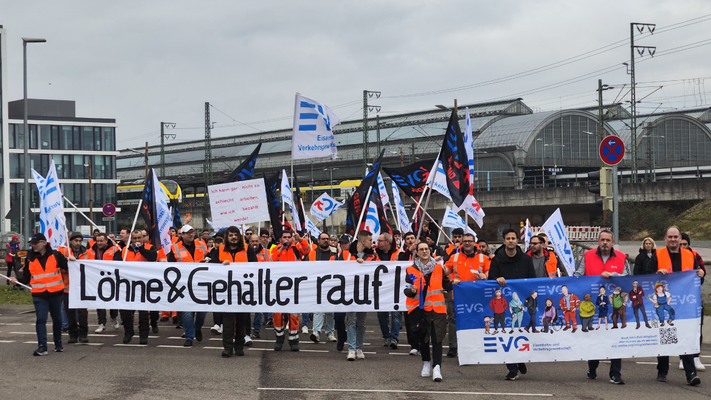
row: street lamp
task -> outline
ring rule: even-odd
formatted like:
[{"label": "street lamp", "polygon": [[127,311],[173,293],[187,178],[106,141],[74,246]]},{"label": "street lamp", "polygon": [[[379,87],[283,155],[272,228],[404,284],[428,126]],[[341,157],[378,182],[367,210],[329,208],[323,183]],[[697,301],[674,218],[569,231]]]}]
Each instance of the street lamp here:
[{"label": "street lamp", "polygon": [[28,104],[27,97],[27,43],[44,43],[47,39],[35,38],[22,38],[23,44],[23,86],[24,90],[23,105],[24,111],[23,115],[24,123],[24,174],[23,188],[24,194],[22,207],[25,212],[25,217],[22,221],[23,229],[23,234],[26,247],[29,242],[31,231],[31,224],[34,220],[30,208],[30,201],[31,193],[29,187],[30,161],[29,154]]}]

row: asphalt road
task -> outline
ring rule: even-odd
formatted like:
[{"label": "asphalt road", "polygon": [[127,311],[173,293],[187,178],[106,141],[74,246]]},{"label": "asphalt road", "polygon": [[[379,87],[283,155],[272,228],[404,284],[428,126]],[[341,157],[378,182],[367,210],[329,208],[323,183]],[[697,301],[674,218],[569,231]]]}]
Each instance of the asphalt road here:
[{"label": "asphalt road", "polygon": [[[36,344],[33,308],[29,306],[0,306],[0,399],[103,399],[110,398],[133,399],[226,399],[230,398],[261,399],[380,399],[384,398],[445,399],[477,398],[498,399],[542,398],[581,399],[646,398],[672,399],[676,398],[693,399],[711,398],[711,374],[700,371],[701,385],[693,388],[687,385],[682,371],[677,370],[678,359],[672,356],[672,368],[667,383],[656,382],[656,359],[623,360],[623,375],[626,385],[612,385],[605,379],[607,364],[601,364],[598,381],[586,379],[587,364],[581,361],[571,362],[528,364],[529,372],[516,381],[505,381],[506,368],[502,365],[458,366],[455,359],[445,358],[442,366],[443,382],[439,383],[419,376],[422,365],[420,356],[408,356],[409,346],[401,345],[398,350],[383,347],[375,314],[368,315],[365,351],[367,359],[347,362],[345,353],[336,352],[335,343],[312,343],[306,335],[301,335],[301,352],[272,352],[274,333],[270,328],[262,331],[262,340],[255,341],[244,357],[221,358],[221,339],[211,334],[207,327],[203,328],[204,340],[191,348],[184,348],[180,333],[170,322],[160,323],[160,332],[150,337],[148,346],[137,346],[138,338],[134,337],[132,346],[122,345],[123,331],[110,328],[102,335],[90,334],[88,345],[67,345],[64,335],[65,353],[55,353],[51,344],[48,357],[32,357]],[[702,346],[702,360],[711,367],[711,344]],[[95,312],[90,312],[90,332],[95,328]],[[400,341],[406,342],[404,331]]]}]

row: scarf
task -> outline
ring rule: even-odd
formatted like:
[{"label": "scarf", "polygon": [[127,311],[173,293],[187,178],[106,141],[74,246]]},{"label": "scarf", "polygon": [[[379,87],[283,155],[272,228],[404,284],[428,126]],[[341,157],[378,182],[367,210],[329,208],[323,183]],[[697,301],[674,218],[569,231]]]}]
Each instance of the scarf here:
[{"label": "scarf", "polygon": [[421,271],[423,275],[427,275],[431,274],[435,267],[436,263],[434,259],[435,258],[430,257],[429,261],[425,264],[422,263],[419,258],[416,258],[414,263],[416,268]]}]

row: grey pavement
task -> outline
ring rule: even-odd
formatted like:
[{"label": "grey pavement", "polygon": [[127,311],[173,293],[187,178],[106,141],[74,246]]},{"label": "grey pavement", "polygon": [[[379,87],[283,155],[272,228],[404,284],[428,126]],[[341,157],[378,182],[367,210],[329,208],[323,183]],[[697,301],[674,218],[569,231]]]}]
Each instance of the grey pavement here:
[{"label": "grey pavement", "polygon": [[[204,327],[204,340],[191,348],[182,347],[181,331],[168,322],[160,324],[160,332],[150,338],[148,346],[121,346],[122,331],[109,328],[105,334],[90,336],[91,345],[65,345],[65,353],[51,353],[44,358],[30,355],[36,347],[33,313],[20,313],[33,310],[31,306],[0,306],[0,349],[3,378],[0,382],[0,399],[32,398],[37,399],[104,399],[108,398],[147,399],[243,398],[278,399],[290,398],[323,399],[345,398],[352,399],[441,399],[482,398],[511,399],[549,397],[568,399],[665,398],[703,399],[711,397],[711,370],[698,373],[703,383],[695,388],[686,385],[683,371],[677,370],[678,358],[673,357],[668,383],[656,382],[655,358],[646,358],[623,360],[624,386],[611,385],[605,378],[607,365],[603,362],[598,370],[599,380],[586,379],[587,365],[584,361],[528,364],[529,372],[516,381],[505,381],[506,368],[502,365],[458,366],[456,360],[445,357],[442,368],[444,379],[440,384],[419,376],[422,364],[419,356],[409,356],[404,331],[400,334],[401,344],[398,350],[383,347],[375,314],[368,315],[365,351],[366,359],[353,362],[345,361],[346,354],[337,352],[334,343],[311,343],[306,335],[301,335],[301,352],[272,352],[274,335],[271,329],[262,330],[262,341],[256,341],[243,357],[221,358],[221,341]],[[711,365],[711,344],[702,346],[702,360]],[[95,323],[95,313],[91,312],[90,323]]]}]

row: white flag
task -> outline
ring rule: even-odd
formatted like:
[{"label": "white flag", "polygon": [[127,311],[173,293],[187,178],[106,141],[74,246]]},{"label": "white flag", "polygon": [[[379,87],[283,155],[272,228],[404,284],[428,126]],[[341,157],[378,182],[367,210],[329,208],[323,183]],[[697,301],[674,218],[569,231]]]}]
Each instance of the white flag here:
[{"label": "white flag", "polygon": [[472,131],[471,120],[468,107],[465,108],[466,117],[466,121],[464,135],[464,144],[468,160],[471,180],[469,181],[473,187],[473,178],[472,178],[474,171],[474,161],[473,154],[474,156],[473,141],[473,136]]},{"label": "white flag", "polygon": [[317,101],[296,93],[295,99],[294,120],[292,138],[292,159],[305,159],[318,158],[330,156],[335,160],[337,156],[337,151],[334,134],[332,130],[336,125],[341,124],[339,118],[326,106]]},{"label": "white flag", "polygon": [[319,222],[327,218],[344,205],[346,201],[339,202],[332,198],[327,193],[323,193],[320,197],[313,202],[310,211],[311,213]]},{"label": "white flag", "polygon": [[410,221],[407,214],[400,196],[399,190],[395,182],[393,180],[392,185],[393,197],[393,201],[396,206],[398,222],[399,222],[400,230],[403,234],[411,231]]},{"label": "white flag", "polygon": [[60,246],[67,246],[67,240],[66,220],[64,215],[63,198],[54,161],[52,159],[46,179],[33,170],[31,171],[35,180],[38,190],[40,201],[40,232],[44,234],[52,249],[56,249]]},{"label": "white flag", "polygon": [[433,175],[434,177],[434,183],[432,188],[440,193],[446,197],[451,201],[452,199],[447,185],[446,176],[441,162],[440,162],[438,157],[435,162],[433,166],[432,171],[434,171],[434,166],[437,166],[436,174],[433,172],[428,175],[427,185],[429,185],[432,180]]},{"label": "white flag", "polygon": [[378,215],[378,211],[375,202],[370,201],[367,213],[364,224],[365,224],[364,229],[372,233],[373,235],[373,242],[376,243],[378,238],[380,234],[381,229]]},{"label": "white flag", "polygon": [[379,172],[377,179],[378,189],[380,194],[381,200],[382,205],[384,206],[388,204],[390,200],[385,186],[384,181],[381,174]]},{"label": "white flag", "polygon": [[475,232],[470,228],[466,224],[464,220],[458,215],[448,206],[447,206],[442,222],[443,227],[457,228],[461,228],[466,232],[474,235],[475,240],[477,240],[477,236]]},{"label": "white flag", "polygon": [[458,212],[462,210],[462,209],[466,209],[467,214],[472,217],[480,228],[484,227],[483,226],[483,219],[485,215],[484,211],[481,207],[476,199],[470,194],[467,197],[461,207],[457,207],[455,203],[453,206],[453,211]]},{"label": "white flag", "polygon": [[525,249],[528,250],[530,245],[530,241],[532,237],[532,232],[530,223],[528,218],[527,217],[525,224],[524,237],[525,245]]},{"label": "white flag", "polygon": [[287,175],[285,170],[283,170],[281,185],[281,195],[282,199],[289,207],[296,230],[300,230],[302,226],[300,220],[297,210],[293,201],[293,195],[288,179]]},{"label": "white flag", "polygon": [[311,220],[307,218],[306,223],[306,230],[309,232],[311,236],[318,238],[321,234],[322,232],[313,224]]},{"label": "white flag", "polygon": [[154,207],[157,218],[156,222],[159,234],[160,241],[159,245],[164,251],[167,256],[171,251],[171,246],[172,242],[170,232],[173,221],[172,209],[168,206],[168,197],[160,183],[155,170],[153,170],[153,187],[157,188],[155,197],[153,196],[155,202]]},{"label": "white flag", "polygon": [[576,268],[572,250],[567,234],[567,231],[562,219],[562,216],[558,208],[543,225],[540,229],[545,232],[555,249],[555,253],[561,260],[567,271],[569,276],[573,276]]}]

